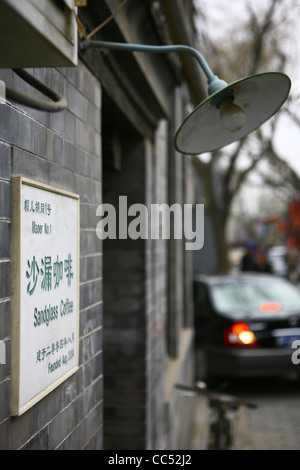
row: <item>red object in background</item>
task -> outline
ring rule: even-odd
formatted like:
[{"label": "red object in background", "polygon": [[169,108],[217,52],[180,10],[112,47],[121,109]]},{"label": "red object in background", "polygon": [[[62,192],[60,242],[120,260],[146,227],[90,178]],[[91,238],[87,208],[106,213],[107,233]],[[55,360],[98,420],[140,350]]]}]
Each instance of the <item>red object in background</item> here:
[{"label": "red object in background", "polygon": [[277,223],[277,231],[280,232],[285,232],[287,227],[286,226],[285,222],[281,220],[280,219]]},{"label": "red object in background", "polygon": [[299,205],[297,201],[294,200],[289,203],[289,207],[288,209],[289,213],[292,217],[296,215],[300,212],[299,209]]},{"label": "red object in background", "polygon": [[300,206],[298,202],[294,200],[289,203],[288,211],[291,221],[291,226],[294,228],[300,228]]},{"label": "red object in background", "polygon": [[288,238],[286,243],[288,247],[293,247],[297,245],[297,240],[295,238],[291,237]]}]

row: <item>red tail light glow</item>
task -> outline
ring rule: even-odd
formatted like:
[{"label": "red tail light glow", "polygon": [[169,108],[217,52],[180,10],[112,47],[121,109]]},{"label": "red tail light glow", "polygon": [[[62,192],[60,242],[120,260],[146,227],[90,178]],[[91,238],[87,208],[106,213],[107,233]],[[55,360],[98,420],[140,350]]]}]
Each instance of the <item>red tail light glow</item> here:
[{"label": "red tail light glow", "polygon": [[254,334],[246,323],[241,322],[233,324],[224,331],[224,341],[226,345],[234,347],[240,347],[244,348],[251,347],[256,347],[258,343],[256,338]]}]

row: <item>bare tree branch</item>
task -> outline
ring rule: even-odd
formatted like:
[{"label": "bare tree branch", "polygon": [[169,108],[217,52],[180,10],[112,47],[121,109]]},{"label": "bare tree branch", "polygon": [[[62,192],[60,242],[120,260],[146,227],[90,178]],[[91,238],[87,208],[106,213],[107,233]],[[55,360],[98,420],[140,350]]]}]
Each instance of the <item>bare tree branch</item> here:
[{"label": "bare tree branch", "polygon": [[[259,162],[266,162],[281,175],[281,179],[272,181],[260,173],[263,180],[276,189],[280,185],[292,194],[295,186],[300,188],[300,179],[296,173],[278,153],[274,147],[274,136],[281,121],[281,116],[285,113],[290,116],[294,123],[300,127],[300,118],[290,109],[291,100],[269,121],[268,125],[254,132],[249,136],[239,141],[231,153],[220,151],[214,152],[209,163],[201,161],[201,157],[195,160],[195,169],[202,181],[212,220],[216,225],[215,230],[220,231],[220,220],[223,224],[223,229],[225,238],[225,227],[228,220],[234,198],[240,190],[250,174],[259,167]],[[266,68],[271,65],[280,71],[284,71],[288,60],[289,51],[283,49],[285,44],[281,39],[290,36],[290,30],[286,27],[293,18],[291,7],[293,0],[268,0],[259,4],[250,0],[245,0],[248,18],[244,25],[240,24],[241,31],[234,31],[230,39],[230,47],[228,37],[218,43],[206,42],[206,47],[210,56],[213,68],[217,73],[228,81],[234,81],[238,75],[246,76],[257,73],[262,67]],[[222,188],[215,186],[215,173],[219,175],[222,170]],[[240,163],[242,155],[249,160],[248,166],[242,170]],[[220,244],[218,251],[220,255],[220,246],[225,246],[223,241],[218,240]],[[228,158],[228,163],[225,169],[219,163],[227,162]],[[222,192],[221,205],[219,200],[220,188]],[[237,71],[234,77],[232,71]],[[221,264],[225,262],[223,257]]]},{"label": "bare tree branch", "polygon": [[300,127],[300,117],[295,114],[291,109],[290,107],[286,107],[284,110],[285,113],[293,120],[296,125]]},{"label": "bare tree branch", "polygon": [[[256,23],[254,40],[253,45],[253,60],[252,67],[249,73],[253,74],[257,71],[264,47],[266,38],[268,33],[272,26],[273,17],[276,10],[276,6],[279,4],[280,0],[272,0],[270,6],[267,10],[262,26],[259,29],[257,16],[255,17]],[[254,16],[252,13],[252,26],[254,22]]]},{"label": "bare tree branch", "polygon": [[237,160],[244,145],[246,140],[246,138],[240,140],[237,147],[232,155],[231,154],[229,166],[224,179],[225,200],[228,204],[233,197],[235,192],[236,191],[232,189],[232,183],[231,185],[233,175],[235,172],[235,168]]}]

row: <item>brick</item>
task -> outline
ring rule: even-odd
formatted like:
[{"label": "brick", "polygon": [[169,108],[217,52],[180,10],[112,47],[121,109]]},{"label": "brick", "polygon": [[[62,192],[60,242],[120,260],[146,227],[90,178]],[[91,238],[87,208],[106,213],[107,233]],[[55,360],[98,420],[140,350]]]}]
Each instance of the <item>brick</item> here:
[{"label": "brick", "polygon": [[80,285],[80,309],[82,309],[86,308],[90,305],[93,305],[102,301],[102,284],[100,280],[92,281],[94,280],[90,281]]},{"label": "brick", "polygon": [[81,362],[86,362],[96,355],[100,351],[102,350],[102,328],[101,328],[84,337],[81,342]]},{"label": "brick", "polygon": [[10,218],[10,192],[11,188],[9,183],[4,181],[0,181],[0,199],[1,203],[0,208],[0,218]]},{"label": "brick", "polygon": [[[31,128],[32,120],[26,116],[20,111],[7,104],[8,105],[0,105],[0,139],[2,139],[7,143],[15,145],[30,151],[31,146]],[[13,128],[14,132],[11,132]]]},{"label": "brick", "polygon": [[[86,441],[92,433],[99,434],[93,436],[92,445],[91,450],[102,450],[102,426],[99,427],[99,422],[101,422],[101,409],[98,407],[90,413],[84,421],[80,423],[69,436],[65,439],[63,443],[57,447],[57,450],[81,450],[89,447],[85,447],[90,443]],[[96,432],[98,427],[98,433]]]},{"label": "brick", "polygon": [[64,113],[64,136],[69,142],[74,143],[75,143],[76,135],[76,117],[71,113],[67,110]]},{"label": "brick", "polygon": [[90,255],[93,253],[97,253],[101,252],[101,249],[102,245],[101,240],[97,237],[95,228],[87,230],[82,230],[80,236],[80,251],[82,255],[87,256],[85,255]]},{"label": "brick", "polygon": [[[10,408],[10,383],[9,379],[4,381],[0,382],[0,423],[9,416]],[[6,447],[3,447],[4,441],[1,430],[1,425],[0,427],[0,449],[4,449]],[[4,367],[1,364],[0,367]]]},{"label": "brick", "polygon": [[102,302],[92,306],[89,306],[85,309],[81,311],[80,316],[80,335],[83,336],[100,327],[103,323],[103,306]]},{"label": "brick", "polygon": [[83,448],[83,450],[92,450],[90,451],[99,450],[103,450],[104,446],[103,441],[103,425],[101,425],[96,431],[94,435],[87,443]]},{"label": "brick", "polygon": [[84,365],[84,381],[85,387],[87,387],[94,381],[99,377],[102,375],[103,371],[102,358],[103,360],[102,353],[99,353],[99,354],[89,361]]},{"label": "brick", "polygon": [[[76,373],[45,397],[20,418],[13,420],[9,419],[9,383],[6,379],[10,371],[2,367],[0,378],[0,448],[19,449],[88,448],[93,445],[100,449],[103,443],[102,405],[103,401],[102,330],[102,242],[95,236],[96,208],[102,199],[100,144],[100,85],[82,64],[79,68],[60,70],[49,68],[29,70],[38,78],[69,99],[69,109],[56,115],[42,112],[14,104],[0,105],[0,318],[0,331],[8,347],[8,356],[10,356],[10,314],[10,261],[10,175],[20,175],[80,194],[80,203],[87,204],[82,208],[81,265],[82,272],[81,281],[80,347],[81,365]],[[33,96],[38,93],[9,71],[1,71],[0,76],[10,80],[10,86]],[[79,84],[85,91],[77,90]]]},{"label": "brick", "polygon": [[29,178],[36,179],[40,182],[44,183],[49,184],[49,175],[51,163],[25,151],[21,149],[13,147],[12,156],[12,174],[25,176]]},{"label": "brick", "polygon": [[10,332],[10,303],[9,299],[4,301],[0,301],[0,340],[2,340],[9,336]]},{"label": "brick", "polygon": [[45,140],[41,149],[41,156],[49,160],[63,165],[63,161],[61,160],[65,153],[64,146],[64,142],[62,137],[48,129],[46,131]]},{"label": "brick", "polygon": [[0,299],[6,298],[10,296],[10,262],[1,262],[0,260]]},{"label": "brick", "polygon": [[99,204],[98,203],[94,204],[81,202],[80,207],[80,218],[81,228],[84,229],[93,229],[95,232],[97,225],[98,221],[98,217],[96,217],[96,211]]},{"label": "brick", "polygon": [[6,144],[2,142],[0,142],[0,177],[1,179],[10,180],[11,174],[11,146]]},{"label": "brick", "polygon": [[101,202],[102,198],[102,187],[99,181],[85,178],[80,175],[75,174],[75,183],[76,191],[80,196],[80,201],[84,203],[92,203],[97,205]]},{"label": "brick", "polygon": [[35,436],[27,443],[22,447],[22,450],[47,450],[48,448],[48,430],[49,429],[45,428]]},{"label": "brick", "polygon": [[49,425],[49,448],[56,449],[59,444],[63,441],[65,437],[69,435],[76,426],[77,420],[76,413],[82,414],[81,408],[77,402],[73,402],[56,416],[54,418]]},{"label": "brick", "polygon": [[83,282],[94,279],[98,279],[102,277],[102,254],[100,253],[97,254],[96,253],[89,255],[81,256],[80,261],[80,278],[81,282]]},{"label": "brick", "polygon": [[76,171],[77,173],[82,174],[80,170],[82,165],[81,161],[85,158],[86,152],[82,149],[67,141],[65,141],[64,144],[64,151],[62,155],[61,156],[60,161],[59,163],[67,168],[71,169],[72,171]]}]

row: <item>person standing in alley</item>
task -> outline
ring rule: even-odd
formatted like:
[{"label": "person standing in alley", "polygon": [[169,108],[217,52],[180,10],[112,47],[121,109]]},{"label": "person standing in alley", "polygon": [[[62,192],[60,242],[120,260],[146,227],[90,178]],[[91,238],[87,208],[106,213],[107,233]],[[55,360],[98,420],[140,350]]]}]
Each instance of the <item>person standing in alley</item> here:
[{"label": "person standing in alley", "polygon": [[246,244],[246,251],[242,258],[241,263],[241,268],[240,266],[241,271],[257,271],[256,252],[256,244],[253,240],[249,240]]}]

